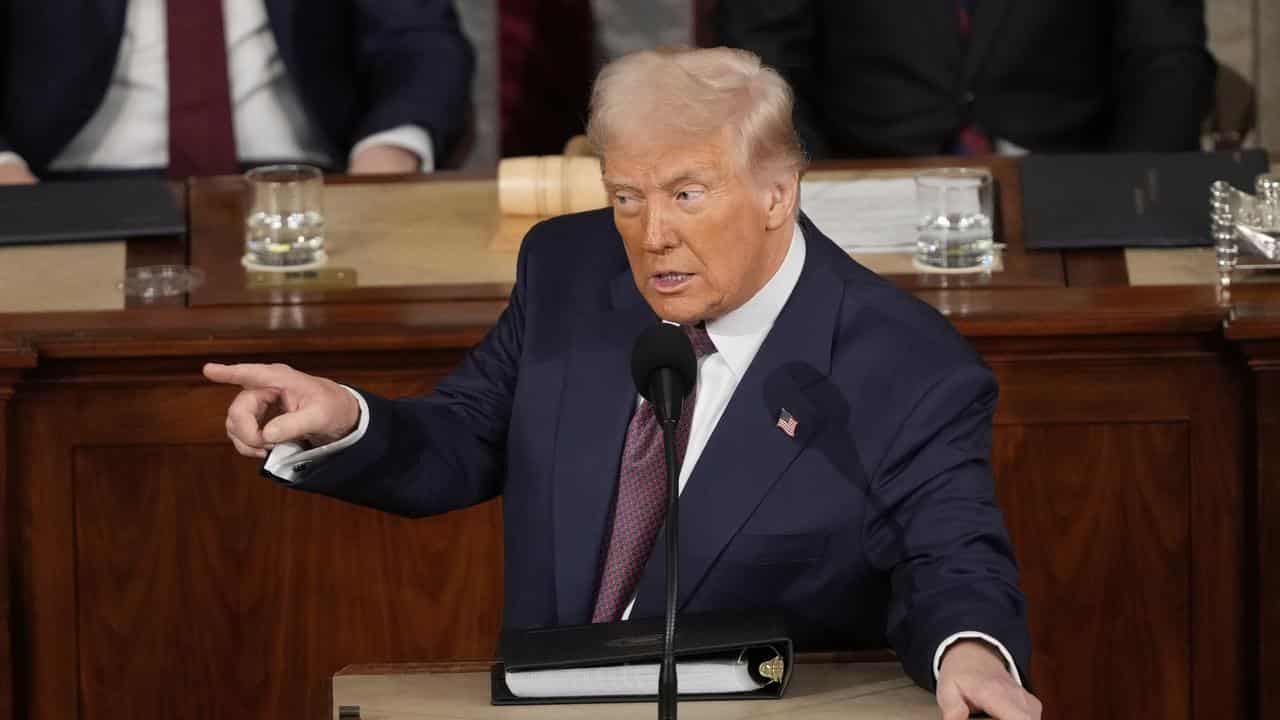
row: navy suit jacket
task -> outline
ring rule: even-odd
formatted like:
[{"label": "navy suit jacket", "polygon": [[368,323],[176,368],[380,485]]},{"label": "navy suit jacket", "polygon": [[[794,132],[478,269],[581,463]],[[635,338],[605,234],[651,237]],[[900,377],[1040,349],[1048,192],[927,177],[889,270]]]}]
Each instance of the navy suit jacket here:
[{"label": "navy suit jacket", "polygon": [[811,158],[923,155],[947,153],[959,130],[970,124],[1035,152],[1167,151],[1199,149],[1201,121],[1212,103],[1216,65],[1207,50],[1203,0],[976,0],[970,39],[962,38],[957,17],[958,0],[734,0],[717,3],[717,27],[721,43],[754,51],[783,74],[796,90],[796,125]]},{"label": "navy suit jacket", "polygon": [[[354,143],[371,134],[405,124],[417,125],[429,131],[437,158],[442,158],[462,130],[468,112],[472,49],[460,30],[451,0],[325,0],[266,0],[267,13],[285,66],[309,114],[329,145],[330,155],[341,164]],[[122,39],[128,0],[0,0],[0,149],[18,152],[38,175],[90,120],[109,88]]]},{"label": "navy suit jacket", "polygon": [[[769,607],[786,611],[800,649],[883,647],[886,637],[918,684],[933,688],[932,660],[939,643],[955,632],[976,629],[1003,642],[1026,675],[1030,645],[1010,542],[994,497],[989,464],[990,432],[998,388],[989,370],[936,311],[857,264],[806,220],[801,219],[807,252],[800,280],[721,416],[681,495],[680,607],[685,611]],[[535,227],[524,240],[509,306],[490,333],[428,397],[390,400],[364,393],[370,409],[367,434],[350,448],[304,469],[300,487],[400,514],[418,516],[445,512],[504,495],[506,627],[589,623],[599,576],[606,522],[614,496],[625,430],[637,400],[628,365],[634,339],[657,319],[638,292],[608,209],[552,219]],[[660,538],[638,588],[633,617],[661,616],[664,606],[664,547]],[[794,439],[775,426],[783,407],[799,420]]]}]

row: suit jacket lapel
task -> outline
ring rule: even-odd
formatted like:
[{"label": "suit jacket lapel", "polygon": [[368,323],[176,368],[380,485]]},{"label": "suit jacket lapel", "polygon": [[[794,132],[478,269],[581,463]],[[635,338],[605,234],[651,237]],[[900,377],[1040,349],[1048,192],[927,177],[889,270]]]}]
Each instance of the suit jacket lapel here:
[{"label": "suit jacket lapel", "polygon": [[[97,13],[101,20],[102,26],[92,28],[90,32],[101,32],[104,27],[109,36],[118,39],[123,37],[125,23],[128,5],[128,0],[92,0],[91,5],[96,5]],[[112,47],[118,50],[120,42],[116,42]],[[113,56],[110,61],[115,62],[116,58]],[[79,26],[89,28],[88,24]],[[78,46],[71,43],[71,47]],[[64,38],[64,42],[70,40]]]},{"label": "suit jacket lapel", "polygon": [[265,4],[270,27],[275,38],[281,58],[291,70],[294,66],[295,32],[294,9],[294,0],[268,0]]},{"label": "suit jacket lapel", "polygon": [[658,320],[635,287],[630,271],[623,271],[611,285],[611,308],[584,316],[575,333],[556,433],[554,511],[555,566],[558,624],[589,623],[598,576],[605,526],[617,483],[621,453],[627,427],[637,399],[630,371],[630,357],[635,337]]},{"label": "suit jacket lapel", "polygon": [[[733,395],[680,496],[680,556],[679,587],[680,605],[683,609],[727,544],[739,531],[780,476],[825,423],[820,406],[806,395],[806,390],[829,376],[832,344],[844,286],[831,270],[830,243],[805,220],[801,221],[806,240],[806,258],[799,282]],[[665,542],[661,534],[637,590],[636,617],[660,615],[665,601]],[[776,425],[783,408],[799,421],[794,439]]]},{"label": "suit jacket lapel", "polygon": [[964,88],[970,88],[985,58],[997,36],[1000,27],[1010,7],[1010,0],[979,0],[974,17],[973,29],[964,63],[963,76]]}]

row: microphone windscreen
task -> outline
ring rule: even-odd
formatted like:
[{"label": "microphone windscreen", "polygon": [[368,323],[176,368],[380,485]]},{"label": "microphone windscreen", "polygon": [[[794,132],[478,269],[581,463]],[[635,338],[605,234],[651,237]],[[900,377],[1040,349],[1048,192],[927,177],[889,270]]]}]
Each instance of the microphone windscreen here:
[{"label": "microphone windscreen", "polygon": [[650,395],[650,378],[655,371],[661,368],[668,368],[674,371],[682,381],[682,398],[688,394],[696,384],[697,374],[697,361],[692,345],[686,334],[679,326],[666,323],[660,323],[644,331],[636,340],[632,355],[632,374],[638,393],[651,403],[656,401]]}]

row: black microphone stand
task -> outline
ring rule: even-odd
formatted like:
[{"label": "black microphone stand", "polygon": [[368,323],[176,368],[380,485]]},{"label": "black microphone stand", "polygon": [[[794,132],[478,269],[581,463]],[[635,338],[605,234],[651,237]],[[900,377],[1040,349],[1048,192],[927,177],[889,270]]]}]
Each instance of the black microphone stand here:
[{"label": "black microphone stand", "polygon": [[660,324],[641,335],[633,351],[632,369],[637,388],[643,396],[651,401],[657,419],[662,428],[668,493],[665,536],[667,548],[666,569],[667,596],[662,658],[659,677],[658,700],[659,720],[677,720],[678,683],[674,652],[676,615],[678,602],[678,527],[679,464],[676,451],[676,435],[684,400],[696,384],[696,356],[688,338],[679,328],[669,324]]},{"label": "black microphone stand", "polygon": [[679,413],[674,418],[662,423],[666,462],[668,493],[665,534],[666,548],[666,580],[667,590],[662,660],[660,668],[658,714],[659,720],[677,720],[677,707],[678,685],[674,653],[675,628],[678,598],[678,482],[679,468],[676,453],[676,430],[679,419]]},{"label": "black microphone stand", "polygon": [[666,563],[666,582],[667,590],[662,658],[659,677],[658,714],[659,720],[677,720],[678,683],[674,653],[675,629],[678,599],[678,526],[679,462],[676,452],[676,435],[686,391],[682,386],[683,382],[677,373],[668,368],[662,368],[651,375],[649,396],[655,400],[654,411],[662,427],[665,455],[666,478],[668,487],[667,510],[665,519]]}]

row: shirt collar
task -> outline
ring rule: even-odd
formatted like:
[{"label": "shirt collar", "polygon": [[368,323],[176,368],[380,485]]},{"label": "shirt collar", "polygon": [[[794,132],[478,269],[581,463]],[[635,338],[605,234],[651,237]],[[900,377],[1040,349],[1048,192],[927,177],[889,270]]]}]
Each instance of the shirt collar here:
[{"label": "shirt collar", "polygon": [[744,304],[719,318],[707,321],[706,329],[717,350],[738,378],[743,376],[797,284],[805,262],[806,248],[803,234],[797,221],[790,246],[782,263],[770,280]]}]

